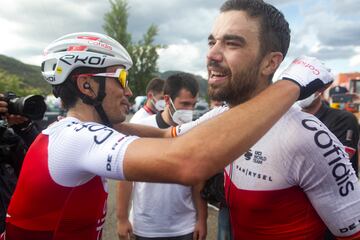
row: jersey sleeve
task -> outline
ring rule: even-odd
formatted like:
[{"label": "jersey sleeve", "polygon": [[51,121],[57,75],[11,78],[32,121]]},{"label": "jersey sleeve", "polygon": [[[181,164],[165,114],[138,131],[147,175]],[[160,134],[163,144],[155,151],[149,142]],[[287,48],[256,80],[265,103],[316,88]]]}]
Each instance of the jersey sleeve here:
[{"label": "jersey sleeve", "polygon": [[73,186],[81,184],[87,181],[96,175],[103,177],[122,180],[124,179],[123,166],[124,155],[129,144],[139,137],[124,135],[111,128],[94,123],[83,123],[73,122],[64,127],[59,131],[53,131],[56,133],[50,134],[49,151],[49,170],[51,175],[56,182],[65,186]]},{"label": "jersey sleeve", "polygon": [[172,128],[172,136],[174,137],[182,135],[189,131],[193,128],[202,123],[224,112],[229,110],[230,109],[226,106],[219,106],[221,107],[217,107],[206,113],[196,120],[191,122],[180,125],[177,126]]},{"label": "jersey sleeve", "polygon": [[293,139],[297,139],[291,143],[293,149],[286,149],[293,154],[288,157],[292,161],[287,161],[286,166],[290,175],[288,179],[292,184],[297,185],[305,192],[314,208],[323,221],[333,234],[338,237],[347,237],[360,233],[360,187],[359,182],[346,153],[344,147],[336,137],[317,119],[310,117],[302,120],[300,126],[294,132]]},{"label": "jersey sleeve", "polygon": [[[125,153],[129,144],[139,137],[129,136],[125,136],[115,131],[112,135],[107,137],[106,141],[99,144],[94,141],[91,149],[86,155],[83,159],[82,163],[82,167],[88,171],[96,175],[108,178],[121,180],[125,179],[123,171],[123,162]],[[103,137],[106,138],[108,133],[104,133]]]}]

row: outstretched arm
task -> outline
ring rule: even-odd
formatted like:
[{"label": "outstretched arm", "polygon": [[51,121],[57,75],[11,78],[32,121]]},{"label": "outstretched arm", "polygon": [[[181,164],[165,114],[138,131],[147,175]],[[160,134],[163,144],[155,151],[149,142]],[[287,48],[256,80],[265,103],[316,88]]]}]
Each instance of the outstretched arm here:
[{"label": "outstretched arm", "polygon": [[290,80],[281,80],[266,89],[249,101],[233,108],[217,117],[201,124],[182,136],[172,139],[138,139],[129,144],[125,154],[123,168],[125,177],[130,180],[139,181],[177,182],[184,184],[193,185],[210,177],[241,155],[261,138],[291,106],[301,96],[306,97],[333,80],[332,76],[326,68],[318,61],[312,58],[301,58],[293,62],[285,72],[285,78]]},{"label": "outstretched arm", "polygon": [[[171,139],[148,139],[144,138],[136,140],[130,144],[125,154],[124,165],[124,173],[126,178],[130,180],[155,181],[165,181],[178,182],[192,185],[202,179],[206,179],[222,169],[228,164],[242,154],[258,140],[290,107],[298,98],[300,90],[297,85],[289,81],[278,81],[256,97],[245,103],[233,108],[227,112],[196,127],[183,136]],[[183,159],[191,159],[191,161],[187,161]]]},{"label": "outstretched arm", "polygon": [[113,128],[118,131],[126,135],[135,135],[141,137],[164,138],[172,137],[171,136],[171,128],[165,129],[161,129],[145,125],[132,123],[119,123],[121,124],[114,125]]}]

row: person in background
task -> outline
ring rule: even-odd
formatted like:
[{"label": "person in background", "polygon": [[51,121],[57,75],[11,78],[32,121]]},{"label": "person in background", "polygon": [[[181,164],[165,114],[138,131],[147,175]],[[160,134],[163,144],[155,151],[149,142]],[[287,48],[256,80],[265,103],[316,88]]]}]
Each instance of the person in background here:
[{"label": "person in background", "polygon": [[[133,232],[137,240],[151,239],[156,240],[156,239],[193,240],[200,240],[206,238],[207,203],[199,195],[204,184],[199,184],[193,187],[176,184],[153,183],[137,182],[124,182],[119,182],[117,211],[118,223],[118,234],[121,239],[129,239]],[[192,114],[197,98],[199,87],[197,81],[193,75],[185,73],[179,73],[169,76],[165,82],[164,89],[164,93],[165,109],[154,115],[142,119],[137,123],[164,129],[181,124],[192,121]],[[133,197],[130,218],[128,216],[131,194]],[[160,153],[163,149],[158,149]]]},{"label": "person in background", "polygon": [[39,130],[36,124],[24,116],[12,114],[8,113],[8,103],[3,98],[4,95],[0,93],[0,235],[5,229],[5,221],[7,208],[16,185],[24,157],[28,148],[39,133]]},{"label": "person in background", "polygon": [[[327,104],[322,101],[322,91],[313,94],[307,98],[303,100],[298,102],[298,104],[302,109],[305,112],[312,114],[320,120],[340,141],[345,147],[345,151],[349,154],[349,156],[352,166],[355,172],[358,177],[358,153],[359,131],[359,126],[358,121],[354,114],[350,112],[343,110],[330,108]],[[325,238],[327,240],[335,239],[334,235],[328,230],[327,230]]]},{"label": "person in background", "polygon": [[157,113],[158,112],[164,110],[163,89],[165,81],[163,79],[159,78],[153,78],[148,84],[146,88],[146,94],[147,98],[145,103],[144,106],[137,111],[130,120],[131,123],[138,123],[141,119]]}]

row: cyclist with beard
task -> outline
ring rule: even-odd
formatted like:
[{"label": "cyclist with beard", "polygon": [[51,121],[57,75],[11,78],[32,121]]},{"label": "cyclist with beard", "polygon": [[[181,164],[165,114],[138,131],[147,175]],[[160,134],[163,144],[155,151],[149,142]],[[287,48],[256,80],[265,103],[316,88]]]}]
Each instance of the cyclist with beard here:
[{"label": "cyclist with beard", "polygon": [[[53,86],[53,93],[61,98],[63,106],[68,110],[65,118],[51,125],[40,133],[27,152],[16,189],[9,205],[6,222],[6,239],[38,240],[57,239],[101,239],[101,234],[106,214],[107,178],[135,181],[171,182],[186,185],[195,185],[215,174],[242,154],[270,129],[295,101],[303,99],[333,81],[331,73],[317,60],[305,57],[300,59],[311,64],[311,68],[306,64],[292,63],[282,76],[281,80],[266,89],[250,100],[193,129],[186,135],[172,139],[141,138],[128,135],[122,125],[130,106],[128,99],[132,94],[126,80],[127,72],[132,65],[131,58],[125,49],[113,39],[105,35],[96,33],[74,33],[62,37],[56,40],[45,49],[42,67],[42,73],[46,81]],[[281,54],[277,53],[261,61],[259,72],[264,74],[274,71],[282,58]],[[209,68],[210,74],[209,82],[217,88],[232,78],[220,69]],[[259,52],[256,48],[251,47],[247,53],[247,59],[253,58],[252,51]],[[257,43],[255,32],[250,31],[253,35],[248,43],[252,45]],[[233,60],[237,60],[246,48],[235,52]],[[351,194],[358,192],[359,186],[355,185]],[[217,48],[213,46],[209,54],[209,58]],[[355,232],[351,227],[346,234]]]},{"label": "cyclist with beard", "polygon": [[[327,226],[335,236],[344,239],[360,239],[360,227],[358,223],[360,216],[360,186],[356,175],[341,143],[318,119],[292,107],[263,137],[247,150],[244,155],[238,154],[238,158],[225,168],[225,195],[229,209],[234,239],[322,239]],[[274,73],[287,53],[290,39],[290,30],[284,16],[275,7],[260,0],[229,0],[223,4],[209,37],[208,66],[210,99],[226,101],[231,109],[252,99],[269,87]],[[281,74],[281,78],[291,78],[311,73],[316,75],[320,72],[314,65],[314,58],[302,57],[294,60],[291,66]],[[182,135],[195,126],[217,115],[222,115],[229,109],[225,106],[209,112],[196,121],[171,129],[174,136]],[[303,70],[293,75],[288,73],[295,66],[303,66]],[[253,114],[261,116],[265,113],[254,110]],[[224,134],[219,130],[219,135]],[[270,107],[267,111],[273,111]]]}]

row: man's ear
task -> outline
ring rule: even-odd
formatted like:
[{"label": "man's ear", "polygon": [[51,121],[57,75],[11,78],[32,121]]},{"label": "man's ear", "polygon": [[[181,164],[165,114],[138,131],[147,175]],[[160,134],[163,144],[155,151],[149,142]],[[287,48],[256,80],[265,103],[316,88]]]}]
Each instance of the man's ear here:
[{"label": "man's ear", "polygon": [[92,87],[93,82],[91,78],[87,76],[78,76],[77,79],[77,86],[80,92],[90,97],[96,97],[96,95]]},{"label": "man's ear", "polygon": [[260,68],[261,66],[260,73],[264,75],[269,76],[275,73],[275,72],[283,60],[283,56],[281,52],[271,52],[267,54],[263,59]]},{"label": "man's ear", "polygon": [[170,96],[168,95],[164,95],[163,98],[164,100],[166,105],[170,105]]},{"label": "man's ear", "polygon": [[145,95],[147,96],[147,100],[149,100],[153,98],[153,93],[154,92],[150,91]]}]

